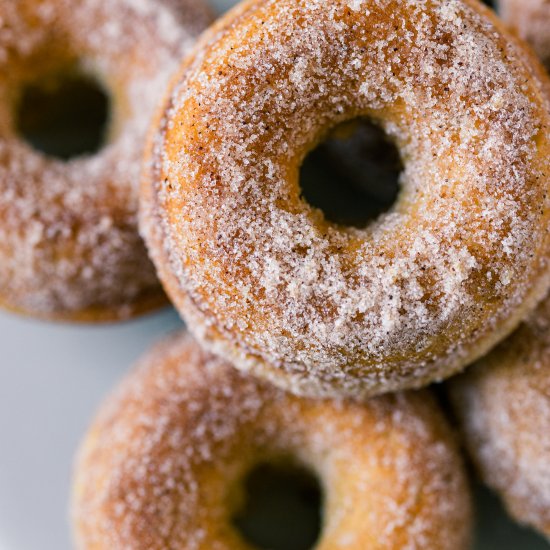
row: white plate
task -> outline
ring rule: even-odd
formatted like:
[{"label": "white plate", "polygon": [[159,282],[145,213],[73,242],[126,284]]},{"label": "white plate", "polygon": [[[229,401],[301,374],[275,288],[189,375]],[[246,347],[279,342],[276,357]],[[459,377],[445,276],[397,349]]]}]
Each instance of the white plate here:
[{"label": "white plate", "polygon": [[[68,550],[72,547],[67,513],[72,460],[76,447],[101,399],[139,356],[163,335],[176,329],[182,325],[173,311],[167,311],[130,323],[98,327],[73,327],[32,321],[0,313],[0,550]],[[541,550],[548,545],[535,535],[512,524],[504,515],[497,500],[483,490],[477,497],[480,525],[478,530],[476,550]],[[219,0],[215,3],[221,10],[234,2]]]}]

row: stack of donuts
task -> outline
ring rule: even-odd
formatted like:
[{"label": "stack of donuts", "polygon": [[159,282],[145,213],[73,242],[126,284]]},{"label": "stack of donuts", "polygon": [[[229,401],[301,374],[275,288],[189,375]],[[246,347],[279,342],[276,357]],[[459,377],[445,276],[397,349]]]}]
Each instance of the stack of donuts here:
[{"label": "stack of donuts", "polygon": [[[102,406],[83,443],[76,462],[72,511],[76,545],[80,550],[244,550],[254,548],[234,522],[244,504],[244,479],[260,463],[285,463],[311,471],[320,481],[323,497],[322,527],[314,549],[469,549],[474,513],[461,448],[481,478],[501,495],[513,517],[550,538],[550,300],[544,300],[550,289],[550,83],[550,4],[545,0],[500,0],[496,13],[476,0],[244,0],[216,22],[202,0],[0,0],[0,257],[0,303],[10,310],[55,321],[119,321],[157,308],[171,300],[188,329],[155,347]],[[398,149],[402,164],[397,198],[390,209],[357,228],[333,221],[303,196],[299,171],[306,157],[338,128],[353,121],[369,121]],[[114,105],[101,151],[62,161],[36,150],[21,137],[14,116],[26,85],[79,70],[102,84]],[[430,386],[457,374],[434,395]]]}]

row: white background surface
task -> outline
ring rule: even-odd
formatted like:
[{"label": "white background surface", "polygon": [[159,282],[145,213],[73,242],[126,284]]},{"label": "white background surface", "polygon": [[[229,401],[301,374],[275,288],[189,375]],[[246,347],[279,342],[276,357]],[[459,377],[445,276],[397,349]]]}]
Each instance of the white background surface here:
[{"label": "white background surface", "polygon": [[[68,500],[72,460],[76,448],[99,402],[141,354],[162,336],[182,325],[173,311],[167,310],[151,317],[123,324],[96,327],[59,325],[32,321],[0,313],[0,550],[67,550],[71,548],[68,518]],[[537,537],[516,527],[504,517],[495,498],[484,492],[477,497],[481,520],[476,550],[540,550],[549,547]],[[219,8],[233,4],[230,0],[218,0],[215,4]]]}]

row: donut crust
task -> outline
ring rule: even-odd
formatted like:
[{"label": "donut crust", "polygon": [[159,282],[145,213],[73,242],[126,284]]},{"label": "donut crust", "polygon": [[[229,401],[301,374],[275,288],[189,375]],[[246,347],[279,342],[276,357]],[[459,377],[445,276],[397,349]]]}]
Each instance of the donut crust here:
[{"label": "donut crust", "polygon": [[534,528],[550,540],[550,298],[547,298],[530,318],[508,339],[465,373],[449,383],[450,393],[466,446],[482,480],[501,496],[510,514],[518,521]]},{"label": "donut crust", "polygon": [[231,522],[242,503],[243,479],[257,465],[291,459],[317,474],[324,492],[324,525],[315,550],[358,549],[400,549],[463,550],[469,545],[471,522],[470,496],[460,457],[445,421],[428,393],[390,395],[364,403],[299,398],[239,372],[226,362],[202,350],[190,337],[180,335],[155,347],[103,406],[82,445],[76,467],[73,501],[73,518],[78,550],[178,550],[250,550]]},{"label": "donut crust", "polygon": [[[239,368],[250,371],[300,395],[364,397],[405,388],[420,387],[460,371],[513,331],[548,290],[549,215],[547,190],[550,163],[548,77],[533,56],[488,9],[473,1],[435,0],[425,3],[377,0],[367,4],[358,0],[297,3],[290,0],[249,0],[221,19],[201,40],[181,70],[153,127],[143,181],[141,229],[166,291],[198,339],[211,350],[227,357]],[[400,196],[392,211],[362,230],[333,225],[300,198],[298,172],[301,161],[334,125],[364,115],[378,122],[398,145],[405,163]]]},{"label": "donut crust", "polygon": [[[48,320],[97,322],[124,319],[164,306],[167,301],[137,229],[139,183],[143,150],[152,116],[169,78],[202,29],[211,21],[211,12],[203,1],[176,0],[83,0],[76,2],[68,0],[1,0],[0,77],[0,305],[11,311]],[[111,111],[104,145],[97,153],[79,156],[65,161],[35,150],[18,132],[17,112],[25,89],[29,86],[53,86],[76,74],[96,81],[110,98]]]},{"label": "donut crust", "polygon": [[498,7],[499,13],[503,20],[508,24],[524,39],[531,44],[537,54],[547,69],[550,68],[550,3],[546,0],[498,0]]}]

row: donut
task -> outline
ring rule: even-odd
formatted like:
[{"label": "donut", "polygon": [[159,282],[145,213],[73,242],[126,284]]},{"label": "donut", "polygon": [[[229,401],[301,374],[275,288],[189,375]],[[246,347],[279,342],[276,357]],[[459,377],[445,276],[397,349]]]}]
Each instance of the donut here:
[{"label": "donut", "polygon": [[[548,80],[543,69],[488,8],[475,1],[326,0],[250,0],[222,18],[196,46],[183,65],[152,128],[143,174],[141,230],[166,290],[196,337],[211,351],[226,356],[232,363],[299,395],[325,397],[346,395],[359,398],[406,388],[416,388],[458,372],[510,333],[536,306],[548,290],[548,175],[550,171]],[[332,223],[301,198],[298,176],[301,161],[336,125],[363,117],[379,125],[398,148],[404,164],[397,201],[390,210],[361,229]]]},{"label": "donut", "polygon": [[323,525],[316,549],[425,549],[464,550],[470,538],[470,499],[465,475],[449,429],[429,393],[385,395],[364,403],[341,400],[316,400],[294,396],[258,379],[244,375],[223,360],[203,350],[187,335],[176,335],[151,351],[103,406],[85,438],[76,463],[72,512],[77,549],[144,549],[243,550],[251,548],[232,524],[232,518],[243,504],[243,478],[259,464],[295,464],[316,474],[323,491]]},{"label": "donut", "polygon": [[530,43],[546,67],[550,69],[550,3],[546,0],[498,0],[497,4],[499,12],[504,21],[512,26],[518,33],[522,37]]},{"label": "donut", "polygon": [[[137,229],[137,215],[142,153],[152,116],[171,75],[199,33],[211,21],[210,11],[201,0],[39,0],[0,0],[0,304],[10,310],[42,318],[75,321],[96,321],[121,319],[164,305],[166,300]],[[18,111],[27,89],[58,88],[66,81],[75,80],[77,74],[96,83],[110,99],[111,110],[101,151],[64,160],[38,150],[24,139],[18,126]]]},{"label": "donut", "polygon": [[508,339],[481,361],[449,384],[451,398],[466,446],[482,479],[502,497],[511,515],[520,522],[535,528],[550,540],[550,298],[545,300],[532,316]]}]

